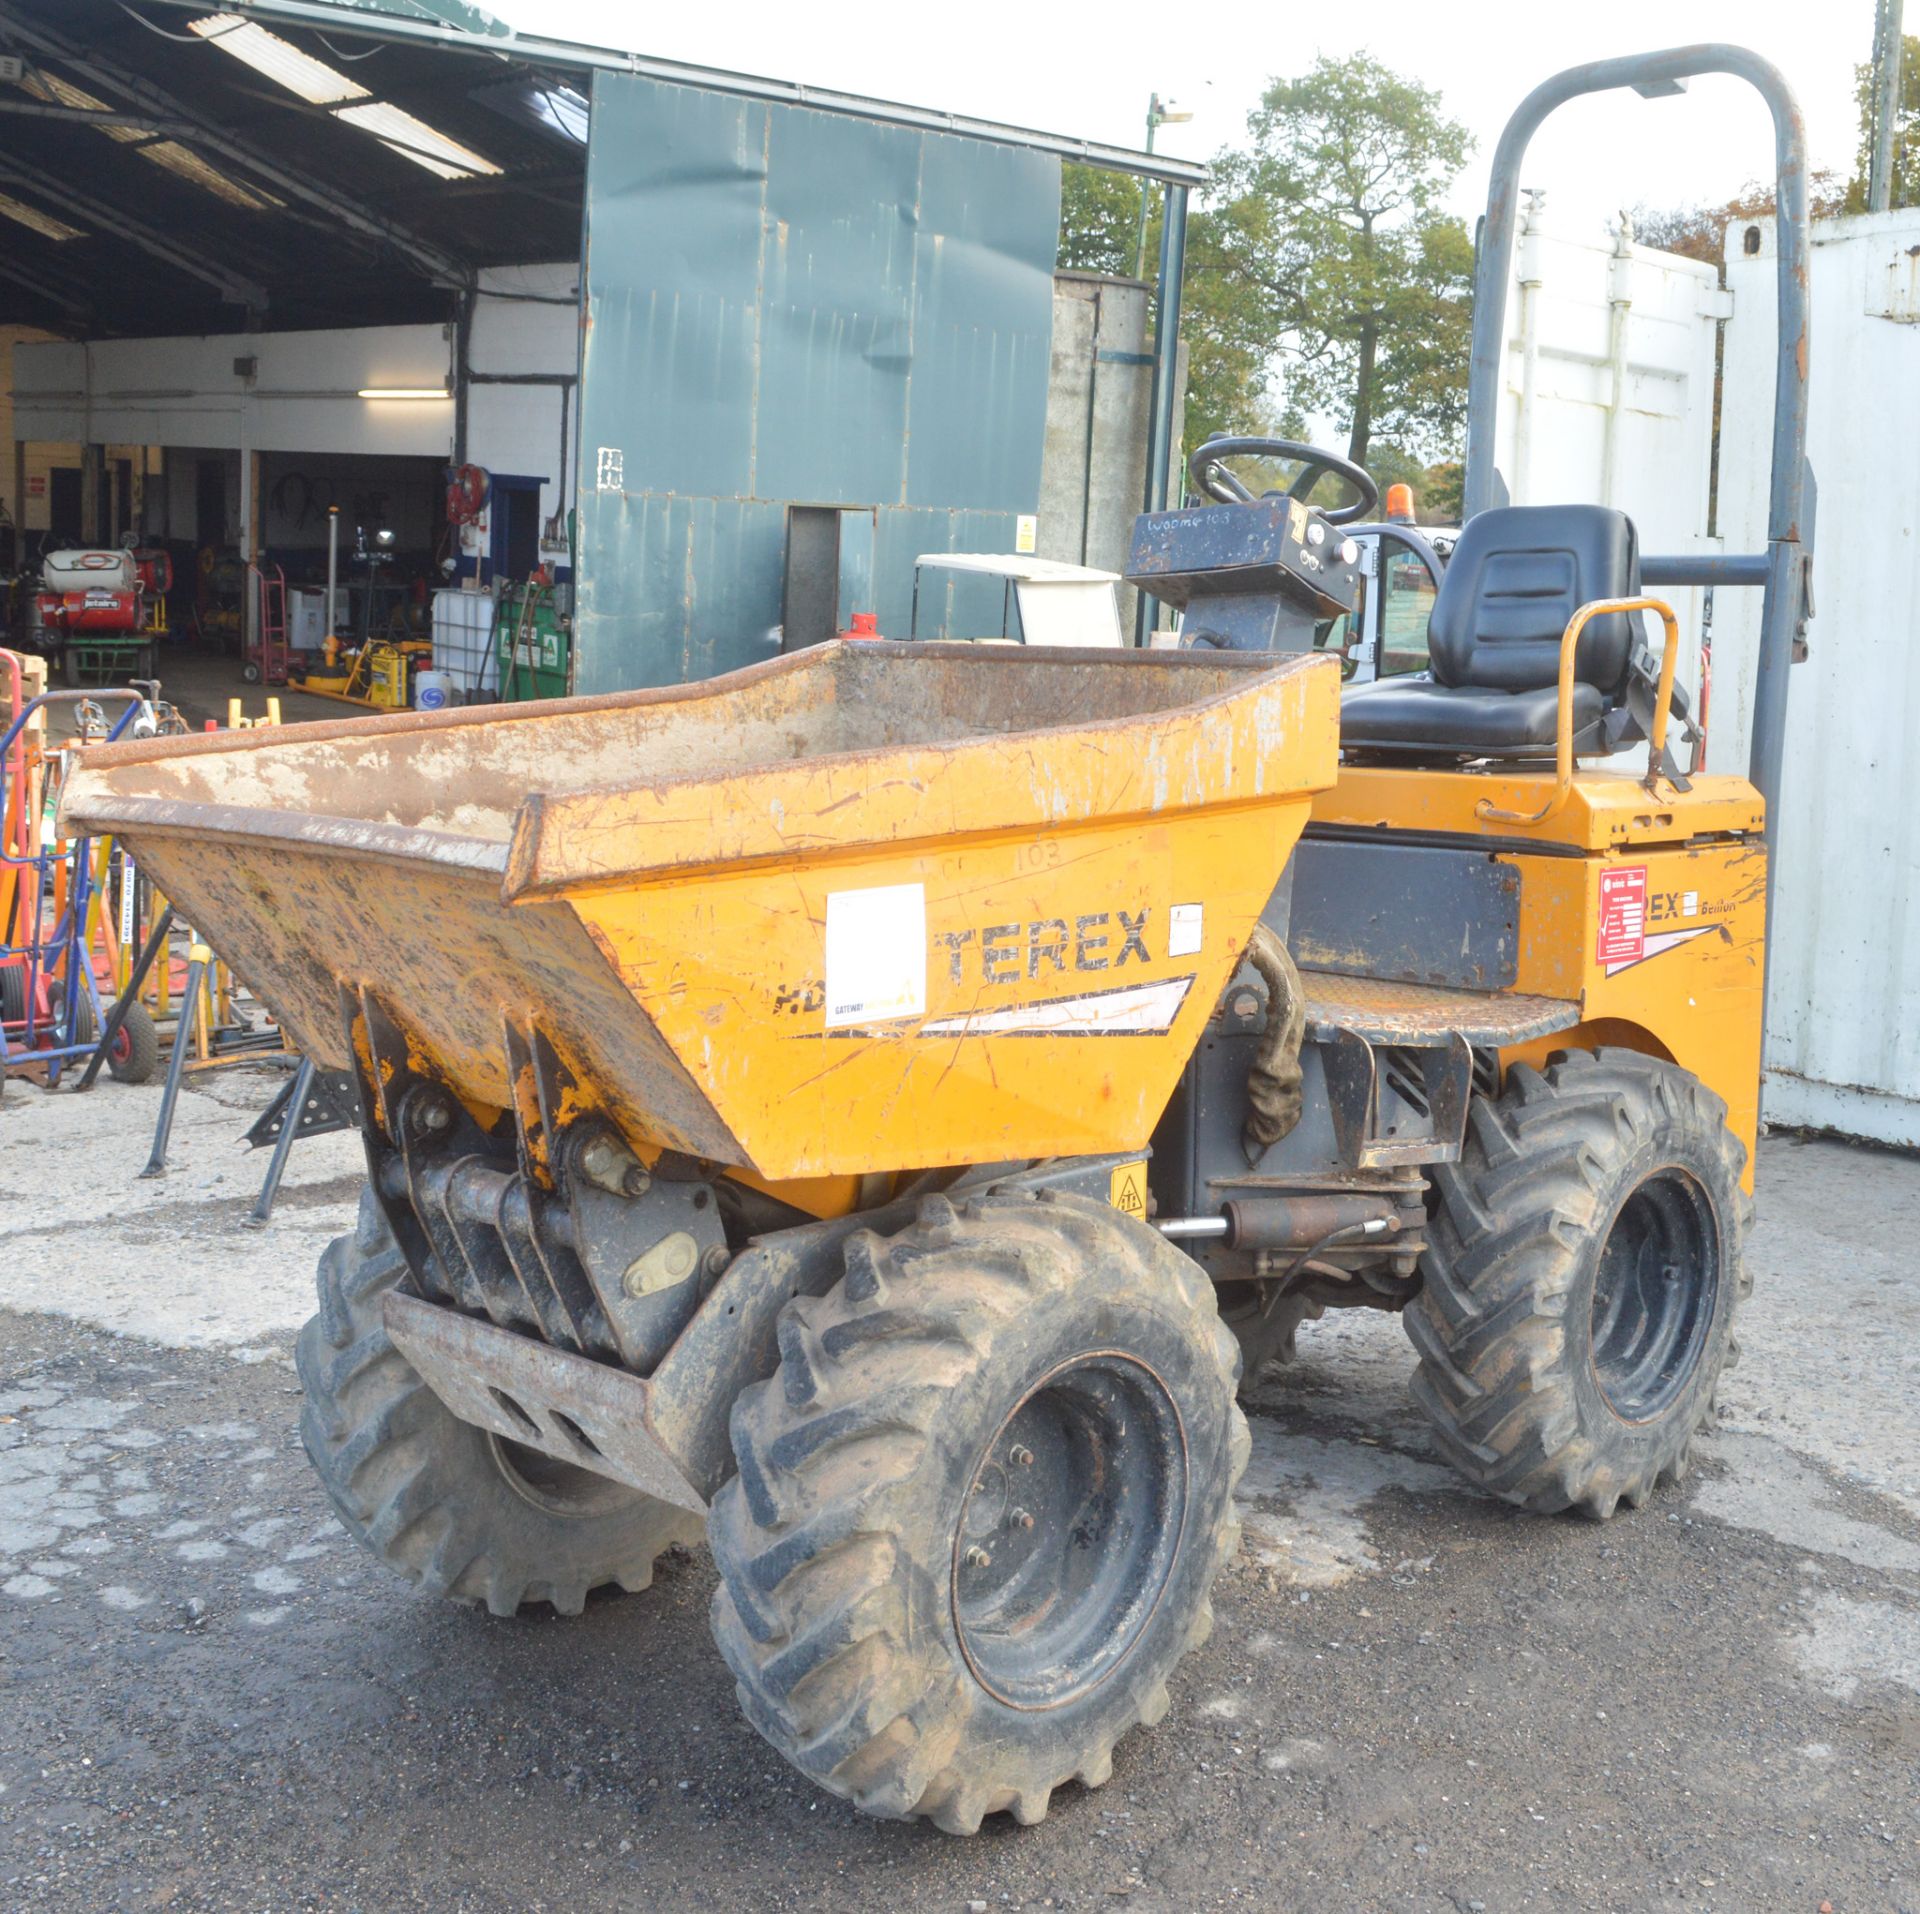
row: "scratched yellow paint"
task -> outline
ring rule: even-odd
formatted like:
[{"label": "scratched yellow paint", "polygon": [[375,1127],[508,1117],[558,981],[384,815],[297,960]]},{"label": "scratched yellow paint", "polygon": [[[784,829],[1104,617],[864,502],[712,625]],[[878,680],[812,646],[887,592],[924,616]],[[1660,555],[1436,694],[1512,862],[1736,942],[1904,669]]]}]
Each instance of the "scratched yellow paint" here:
[{"label": "scratched yellow paint", "polygon": [[1749,833],[1761,829],[1763,806],[1757,790],[1743,778],[1720,775],[1697,777],[1685,794],[1663,781],[1656,796],[1638,776],[1587,768],[1576,773],[1569,803],[1545,825],[1521,826],[1482,819],[1478,807],[1525,812],[1539,808],[1554,787],[1553,773],[1524,769],[1498,773],[1345,765],[1336,786],[1315,800],[1313,822],[1525,839],[1596,851],[1615,845],[1670,842],[1711,833]]},{"label": "scratched yellow paint", "polygon": [[[1143,1147],[1303,828],[1312,791],[1333,778],[1336,673],[1325,661],[1298,660],[1235,691],[1206,718],[1174,712],[1132,740],[1071,735],[973,740],[953,751],[781,768],[768,791],[756,779],[556,800],[517,837],[507,887],[531,901],[564,897],[731,1134],[737,1163],[770,1181]],[[835,897],[876,891],[919,895],[922,934],[901,933],[899,956],[921,999],[909,1012],[835,1023],[826,930]]]},{"label": "scratched yellow paint", "polygon": [[[1541,1063],[1556,1050],[1619,1045],[1669,1057],[1726,1099],[1729,1126],[1747,1149],[1746,1185],[1751,1191],[1762,1047],[1765,859],[1762,800],[1740,777],[1700,777],[1684,792],[1662,779],[1654,792],[1632,774],[1593,769],[1577,772],[1571,799],[1555,818],[1535,828],[1482,820],[1477,809],[1485,798],[1502,810],[1536,810],[1553,784],[1552,773],[1516,772],[1495,778],[1479,773],[1346,767],[1336,788],[1315,801],[1314,820],[1499,839],[1498,857],[1521,875],[1517,990],[1579,1002],[1583,1019],[1577,1027],[1503,1053],[1503,1060]],[[1627,901],[1642,899],[1637,955]],[[1603,933],[1612,933],[1611,958],[1603,955]],[[1539,855],[1517,848],[1526,841],[1542,845]]]},{"label": "scratched yellow paint", "polygon": [[[1479,840],[1522,877],[1519,989],[1578,1001],[1584,1021],[1549,1044],[1624,1042],[1675,1058],[1727,1098],[1735,1131],[1751,1146],[1759,1065],[1763,873],[1760,798],[1742,779],[1697,778],[1689,789],[1586,769],[1553,819],[1535,828],[1480,816],[1539,808],[1551,776],[1337,766],[1338,668],[1327,657],[1074,664],[1073,695],[1009,712],[1064,668],[1030,660],[1025,679],[942,649],[831,647],[703,686],[572,703],[513,717],[374,718],[270,738],[161,740],[91,752],[65,788],[70,823],[118,832],[319,1062],[372,1061],[339,1021],[341,986],[378,994],[418,1057],[484,1119],[510,1106],[536,1116],[531,1084],[511,1081],[503,1031],[537,1026],[579,1083],[579,1107],[605,1110],[647,1159],[664,1147],[707,1159],[821,1214],[861,1206],[876,1172],[1143,1147],[1307,820]],[[884,987],[828,974],[828,925],[855,908],[867,945],[893,951]],[[1640,908],[1641,955],[1606,957],[1624,946],[1623,897]]]}]

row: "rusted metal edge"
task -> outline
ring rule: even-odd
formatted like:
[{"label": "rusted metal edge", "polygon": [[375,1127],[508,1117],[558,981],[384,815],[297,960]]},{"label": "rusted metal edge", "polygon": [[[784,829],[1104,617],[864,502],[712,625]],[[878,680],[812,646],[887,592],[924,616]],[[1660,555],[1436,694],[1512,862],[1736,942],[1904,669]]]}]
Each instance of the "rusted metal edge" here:
[{"label": "rusted metal edge", "polygon": [[[891,853],[934,840],[949,848],[976,832],[930,826],[924,837],[884,839],[849,837],[804,841],[797,837],[767,850],[679,863],[645,859],[643,833],[628,833],[634,857],[605,867],[540,871],[544,843],[558,817],[606,797],[606,787],[587,790],[528,794],[517,809],[505,858],[502,895],[507,903],[536,901],[603,884],[675,878],[723,865],[730,871],[780,863],[799,855],[854,853],[882,841]],[[1079,733],[1099,733],[1117,751],[1128,737],[1149,737],[1175,719],[1190,718],[1247,695],[1247,686],[1229,685],[1207,696],[1123,719],[1103,722],[1075,721],[887,749],[889,756],[919,750],[962,762],[1002,748]],[[1125,662],[1133,667],[1187,660],[1210,670],[1246,668],[1249,678],[1302,679],[1296,695],[1308,696],[1309,672],[1329,662],[1323,654],[1236,654],[1213,651],[1186,653],[1119,650],[1097,656],[1101,667]],[[1202,806],[1139,804],[1068,819],[1032,822],[1032,830],[1067,829],[1133,815],[1161,818],[1195,807],[1223,814],[1234,809],[1258,809],[1312,795],[1330,785],[1264,793]],[[732,780],[711,772],[648,779],[634,790],[663,791],[724,788]],[[825,775],[877,755],[869,748],[815,754],[804,760],[808,773]],[[1023,656],[1084,665],[1090,654],[1075,647],[1027,647]],[[974,655],[973,645],[926,642],[899,651]],[[1337,740],[1329,738],[1329,752],[1337,778]]]},{"label": "rusted metal edge", "polygon": [[1583,1015],[1580,1003],[1520,993],[1484,994],[1432,986],[1392,985],[1393,999],[1371,1003],[1343,995],[1335,986],[1362,981],[1303,969],[1309,1035],[1324,1042],[1341,1029],[1380,1044],[1429,1045],[1456,1033],[1472,1045],[1506,1047],[1575,1026]]},{"label": "rusted metal edge", "polygon": [[[750,664],[712,678],[642,689],[582,695],[557,700],[464,706],[440,711],[405,711],[312,721],[286,726],[194,733],[87,746],[83,763],[104,768],[207,755],[269,751],[279,746],[400,736],[538,721],[556,715],[630,710],[700,700],[795,673],[818,672],[831,676],[836,658],[852,649],[874,653],[874,643],[837,640]],[[1112,669],[1276,669],[1309,654],[1238,654],[1121,649],[1092,653],[1079,647],[1021,647],[1022,656],[1058,663],[1096,663]],[[978,657],[980,648],[969,642],[927,640],[884,645],[882,654]]]},{"label": "rusted metal edge", "polygon": [[704,1516],[707,1504],[651,1428],[648,1382],[624,1370],[562,1351],[444,1307],[391,1290],[383,1300],[383,1320],[393,1343],[455,1417],[494,1434],[633,1487],[682,1509]]},{"label": "rusted metal edge", "polygon": [[298,845],[415,867],[424,862],[496,876],[505,870],[507,847],[495,841],[431,830],[302,812],[159,797],[126,796],[70,787],[62,806],[60,829],[75,827],[92,834],[142,827]]}]

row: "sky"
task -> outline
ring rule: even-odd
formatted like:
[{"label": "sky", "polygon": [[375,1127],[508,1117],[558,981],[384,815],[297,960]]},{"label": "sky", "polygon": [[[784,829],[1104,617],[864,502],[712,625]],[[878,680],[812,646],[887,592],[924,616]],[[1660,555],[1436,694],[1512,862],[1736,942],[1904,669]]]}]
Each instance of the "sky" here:
[{"label": "sky", "polygon": [[[1570,7],[1561,0],[1375,0],[1346,20],[1336,10],[1227,1],[1184,8],[981,0],[940,8],[865,0],[727,0],[710,8],[640,8],[628,0],[486,0],[492,12],[520,29],[860,93],[1116,144],[1140,146],[1147,100],[1154,91],[1196,114],[1191,123],[1161,128],[1159,149],[1200,160],[1242,137],[1247,114],[1270,77],[1299,75],[1320,55],[1341,58],[1362,50],[1434,88],[1478,144],[1452,200],[1468,220],[1484,205],[1488,158],[1506,116],[1530,87],[1557,70],[1592,59],[1716,39],[1742,42],[1780,65],[1800,98],[1814,166],[1851,172],[1857,135],[1852,70],[1871,55],[1873,0],[1835,0],[1816,10],[1797,0],[1631,0]],[[1772,169],[1770,119],[1746,83],[1718,77],[1694,80],[1688,97],[1647,102],[1625,93],[1572,104],[1552,116],[1530,150],[1523,183],[1547,189],[1550,212],[1593,220],[1621,208],[1721,201]]]}]

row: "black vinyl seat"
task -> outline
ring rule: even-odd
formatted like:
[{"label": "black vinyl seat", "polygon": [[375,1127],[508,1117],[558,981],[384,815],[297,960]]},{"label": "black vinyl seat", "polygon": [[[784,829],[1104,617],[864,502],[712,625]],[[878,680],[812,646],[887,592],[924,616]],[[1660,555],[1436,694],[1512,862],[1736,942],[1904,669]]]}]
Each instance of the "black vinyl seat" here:
[{"label": "black vinyl seat", "polygon": [[[1636,531],[1625,514],[1603,507],[1578,504],[1491,509],[1469,520],[1454,547],[1429,619],[1430,677],[1385,679],[1352,689],[1342,699],[1342,747],[1355,753],[1454,758],[1536,756],[1555,747],[1560,642],[1577,608],[1598,599],[1640,595]],[[1617,748],[1619,738],[1602,739],[1610,713],[1624,705],[1636,644],[1634,615],[1617,612],[1596,617],[1583,629],[1576,651],[1573,715],[1576,749]]]}]

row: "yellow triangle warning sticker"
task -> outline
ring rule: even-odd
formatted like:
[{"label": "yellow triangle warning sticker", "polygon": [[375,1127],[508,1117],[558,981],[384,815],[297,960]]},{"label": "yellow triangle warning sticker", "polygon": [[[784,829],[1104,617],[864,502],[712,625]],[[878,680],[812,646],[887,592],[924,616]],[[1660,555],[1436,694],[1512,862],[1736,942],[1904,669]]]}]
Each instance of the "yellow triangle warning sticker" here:
[{"label": "yellow triangle warning sticker", "polygon": [[1111,1207],[1144,1221],[1147,1213],[1147,1192],[1146,1165],[1143,1160],[1117,1166],[1111,1173],[1109,1199]]}]

